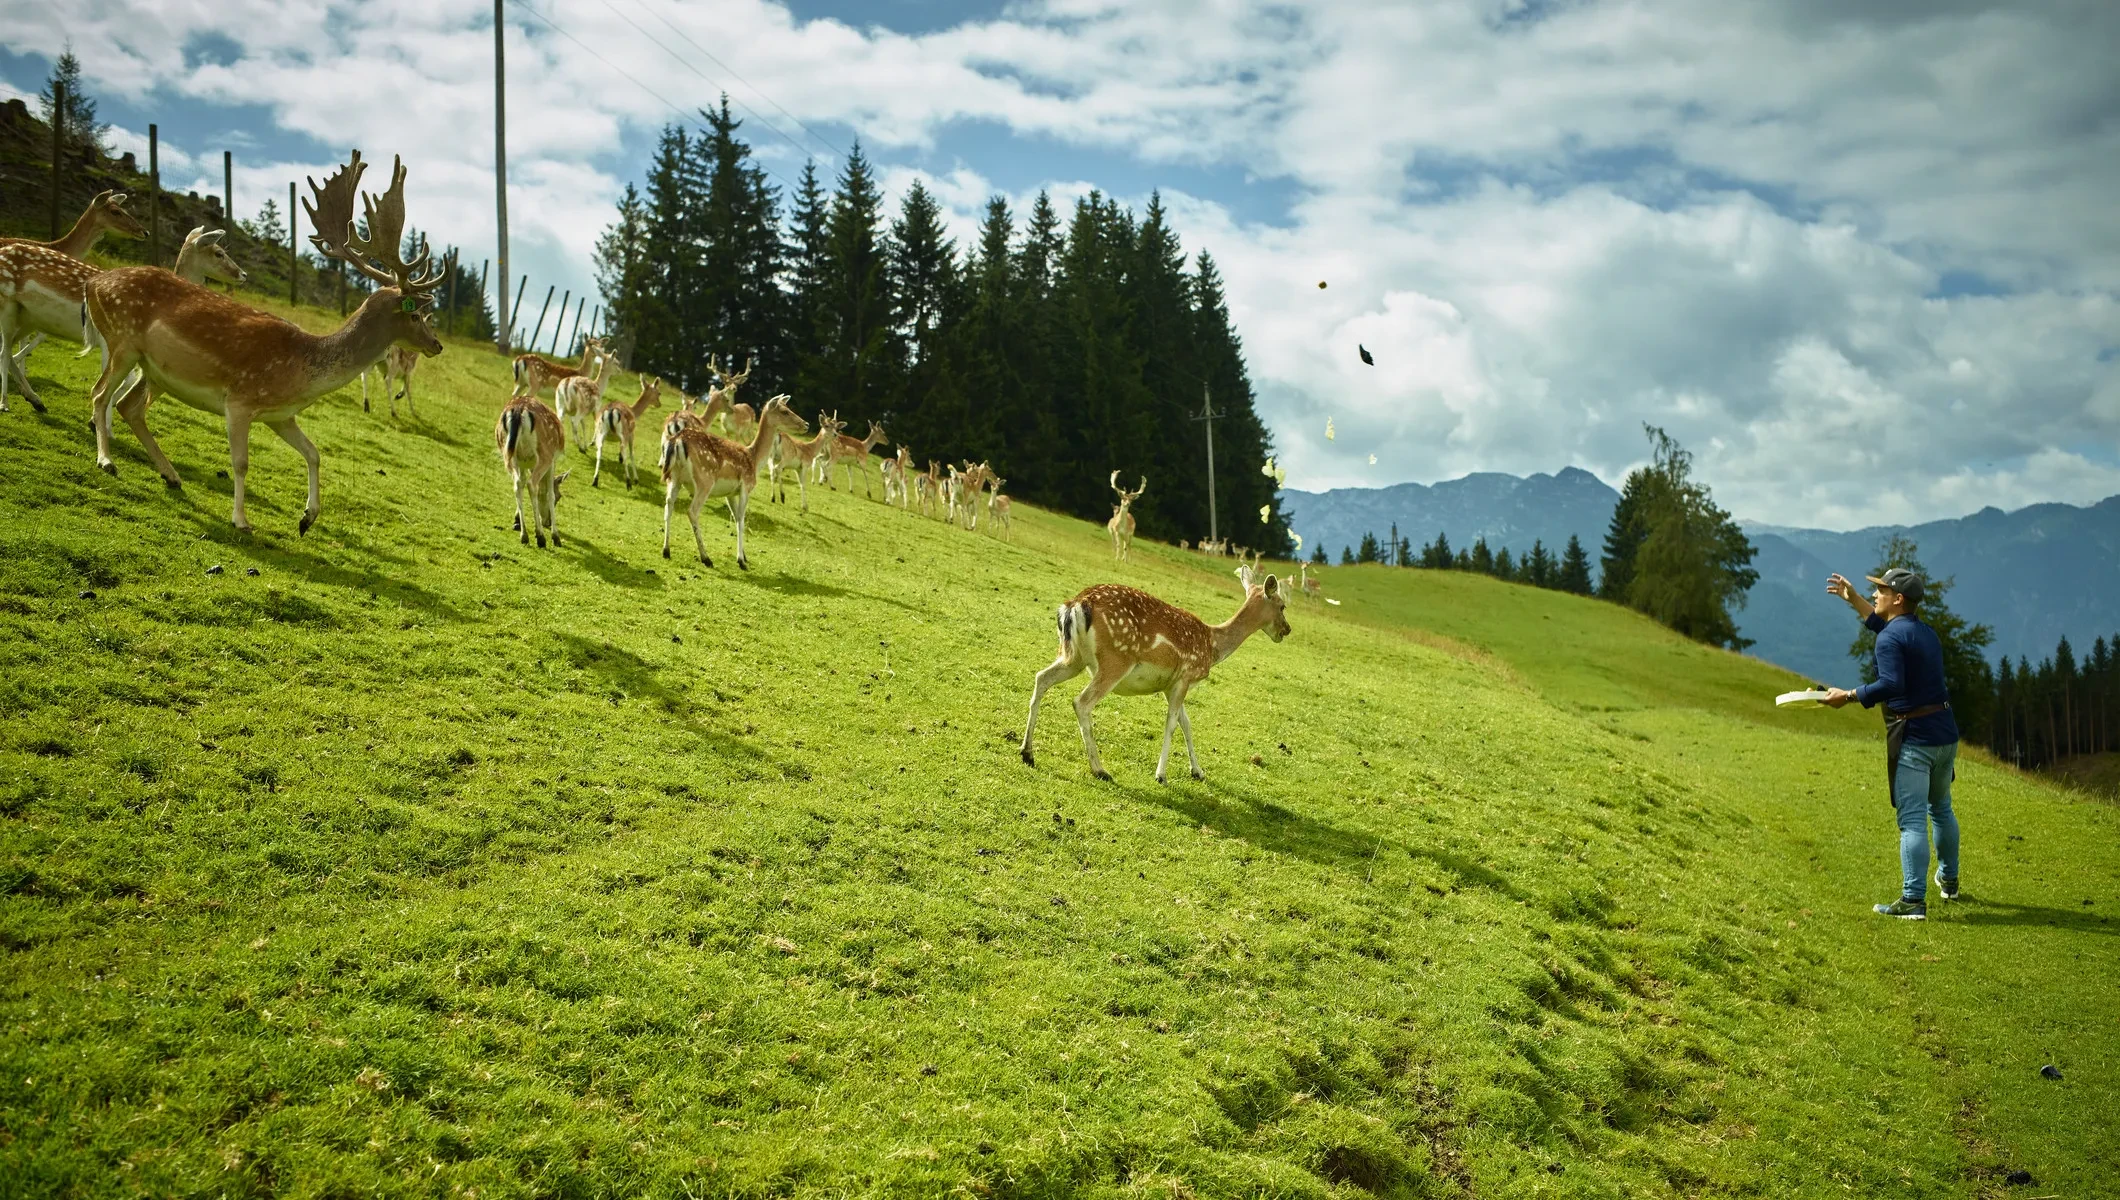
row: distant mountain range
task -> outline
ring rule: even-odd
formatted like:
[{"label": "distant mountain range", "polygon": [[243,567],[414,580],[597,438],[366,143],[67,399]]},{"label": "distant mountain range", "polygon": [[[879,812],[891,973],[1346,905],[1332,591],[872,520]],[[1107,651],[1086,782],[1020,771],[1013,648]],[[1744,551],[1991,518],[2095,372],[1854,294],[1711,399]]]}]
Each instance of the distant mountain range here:
[{"label": "distant mountain range", "polygon": [[[1880,526],[1845,533],[1744,522],[1761,578],[1737,616],[1742,633],[1756,642],[1749,652],[1822,682],[1851,680],[1854,665],[1845,652],[1856,631],[1851,614],[1823,591],[1825,578],[1835,570],[1858,580],[1875,566],[1878,545],[1894,531],[1911,536],[1931,574],[1957,580],[1948,600],[1956,611],[1995,630],[1992,654],[2040,660],[2066,635],[2083,651],[2095,637],[2120,635],[2120,495],[2088,507],[2046,503],[2007,513],[1991,506],[1966,517],[1911,526]],[[1571,467],[1550,475],[1475,474],[1439,484],[1283,492],[1284,509],[1307,548],[1323,544],[1334,560],[1369,531],[1384,539],[1393,525],[1417,548],[1443,532],[1457,548],[1484,536],[1491,547],[1522,554],[1538,539],[1557,555],[1571,534],[1580,538],[1595,565],[1619,493],[1587,471]]]}]

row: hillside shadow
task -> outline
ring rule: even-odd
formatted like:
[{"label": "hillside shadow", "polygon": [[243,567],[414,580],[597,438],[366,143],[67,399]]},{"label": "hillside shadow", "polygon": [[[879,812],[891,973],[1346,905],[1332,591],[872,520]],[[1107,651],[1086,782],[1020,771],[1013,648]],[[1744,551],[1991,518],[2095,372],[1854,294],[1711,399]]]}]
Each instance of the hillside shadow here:
[{"label": "hillside shadow", "polygon": [[[398,431],[414,435],[447,447],[458,449],[468,448],[471,443],[451,433],[424,417],[398,419],[396,427]],[[387,407],[384,415],[387,421]]]},{"label": "hillside shadow", "polygon": [[769,576],[757,571],[745,572],[739,571],[735,577],[752,586],[787,596],[846,599],[851,599],[893,606],[909,612],[919,611],[904,602],[887,597],[852,590],[779,572]]},{"label": "hillside shadow", "polygon": [[636,590],[659,591],[665,586],[659,576],[648,574],[646,568],[632,566],[613,557],[590,541],[576,534],[567,534],[566,539],[567,548],[576,551],[582,564],[605,583]]},{"label": "hillside shadow", "polygon": [[2108,919],[2103,919],[2089,908],[2064,908],[1985,901],[1969,894],[1952,903],[1970,906],[1960,915],[1952,914],[1957,922],[1973,926],[2014,927],[2049,927],[2076,933],[2088,933],[2109,936],[2120,934],[2120,926]]},{"label": "hillside shadow", "polygon": [[770,765],[785,775],[796,778],[807,778],[807,770],[783,761],[725,731],[715,729],[700,718],[689,695],[664,683],[656,666],[630,651],[572,634],[562,633],[555,635],[569,664],[596,676],[626,695],[648,700],[719,755]]},{"label": "hillside shadow", "polygon": [[199,531],[201,539],[249,556],[263,568],[285,571],[320,586],[364,592],[457,624],[469,620],[439,594],[388,575],[350,569],[281,541],[275,532],[241,533],[225,518],[203,512],[196,501],[191,501],[185,516]]},{"label": "hillside shadow", "polygon": [[1240,839],[1262,850],[1324,864],[1363,870],[1376,855],[1401,848],[1387,839],[1348,830],[1299,814],[1278,804],[1210,780],[1198,784],[1184,777],[1181,759],[1171,785],[1146,787],[1119,783],[1109,784],[1136,801],[1165,809],[1220,835]]}]

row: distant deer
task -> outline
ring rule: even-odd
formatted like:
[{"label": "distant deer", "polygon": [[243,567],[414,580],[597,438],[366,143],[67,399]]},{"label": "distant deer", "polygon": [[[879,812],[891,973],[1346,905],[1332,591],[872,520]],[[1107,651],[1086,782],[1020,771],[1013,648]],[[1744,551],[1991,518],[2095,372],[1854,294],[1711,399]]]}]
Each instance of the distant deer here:
[{"label": "distant deer", "polygon": [[660,468],[666,488],[663,543],[663,556],[669,559],[669,521],[680,487],[689,483],[693,493],[689,514],[702,564],[711,567],[700,527],[700,512],[709,497],[727,497],[735,528],[738,567],[748,570],[745,542],[748,503],[771,439],[782,432],[807,433],[807,424],[787,406],[785,394],[769,399],[759,416],[755,435],[749,445],[739,445],[699,428],[680,428],[663,442]]},{"label": "distant deer", "polygon": [[599,486],[604,443],[607,437],[615,437],[619,443],[620,463],[628,490],[632,488],[636,479],[634,441],[638,421],[648,408],[659,406],[661,399],[661,382],[655,376],[642,375],[640,397],[631,405],[616,401],[606,402],[596,420],[595,468],[592,474],[592,487]]},{"label": "distant deer", "polygon": [[1119,472],[1115,470],[1111,473],[1109,484],[1120,500],[1107,524],[1117,559],[1123,561],[1127,558],[1136,527],[1135,519],[1130,510],[1131,504],[1145,492],[1147,480],[1143,476],[1140,487],[1129,493],[1118,485]]},{"label": "distant deer", "polygon": [[1173,728],[1183,728],[1192,777],[1203,780],[1184,703],[1187,693],[1254,633],[1262,631],[1277,644],[1291,632],[1285,618],[1285,594],[1272,574],[1248,589],[1240,609],[1221,625],[1209,626],[1192,614],[1134,588],[1108,584],[1091,586],[1058,609],[1059,654],[1052,664],[1037,673],[1020,751],[1024,763],[1034,766],[1033,735],[1040,700],[1050,687],[1088,670],[1092,677],[1073,702],[1092,774],[1109,781],[1092,732],[1091,712],[1104,695],[1166,694],[1168,707],[1164,735],[1156,772],[1157,782],[1165,782]]},{"label": "distant deer", "polygon": [[891,504],[895,495],[898,505],[903,509],[908,508],[910,503],[911,477],[913,473],[913,457],[909,449],[900,444],[894,456],[886,458],[880,466],[884,493],[884,503]]},{"label": "distant deer", "polygon": [[710,424],[718,413],[725,416],[729,437],[740,443],[748,440],[755,431],[757,415],[750,405],[735,402],[736,390],[750,378],[755,362],[755,357],[748,359],[744,371],[731,375],[720,369],[716,356],[710,355],[709,371],[720,382],[710,387],[705,399],[704,420]]},{"label": "distant deer", "polygon": [[[498,418],[495,431],[496,444],[512,480],[516,507],[515,529],[519,530],[521,543],[528,544],[534,530],[538,548],[545,548],[549,532],[552,547],[560,546],[556,528],[556,509],[561,485],[571,472],[554,473],[554,467],[565,447],[564,427],[554,410],[532,396],[513,396]],[[531,497],[531,510],[527,522],[523,506],[526,494]]]},{"label": "distant deer", "polygon": [[556,388],[561,381],[586,373],[593,364],[609,357],[603,338],[585,338],[580,369],[553,362],[533,353],[518,354],[513,362],[515,385],[512,395],[536,396],[547,387]]},{"label": "distant deer", "polygon": [[[374,367],[381,374],[383,388],[390,403],[391,417],[395,418],[395,399],[401,397],[407,400],[408,414],[416,419],[411,392],[411,378],[421,358],[416,352],[394,345]],[[362,374],[362,392],[363,412],[370,411],[368,372]],[[393,379],[402,384],[402,391],[394,389]]]},{"label": "distant deer", "polygon": [[611,358],[599,357],[589,371],[559,380],[554,387],[554,411],[572,434],[579,449],[588,450],[590,437],[603,405],[603,393],[610,380]]},{"label": "distant deer", "polygon": [[864,481],[865,495],[873,499],[873,486],[869,472],[870,452],[874,446],[890,444],[878,422],[870,421],[867,435],[859,440],[841,433],[828,444],[827,482],[830,487],[829,472],[831,467],[846,464],[850,494],[852,479],[857,466]]},{"label": "distant deer", "polygon": [[1299,563],[1299,589],[1301,593],[1313,600],[1321,598],[1321,584],[1319,578],[1310,576],[1308,572],[1309,562]]},{"label": "distant deer", "polygon": [[777,502],[784,502],[784,482],[787,468],[791,467],[798,480],[802,511],[807,513],[807,483],[814,466],[825,458],[829,446],[843,428],[836,418],[820,411],[818,415],[819,428],[815,435],[806,439],[796,438],[784,432],[779,435],[778,447],[781,452],[783,467],[773,475]]},{"label": "distant deer", "polygon": [[998,528],[1006,540],[1012,540],[1011,507],[1010,498],[1001,491],[1007,481],[996,476],[992,481],[992,488],[988,497],[988,506],[990,517],[990,530]]}]

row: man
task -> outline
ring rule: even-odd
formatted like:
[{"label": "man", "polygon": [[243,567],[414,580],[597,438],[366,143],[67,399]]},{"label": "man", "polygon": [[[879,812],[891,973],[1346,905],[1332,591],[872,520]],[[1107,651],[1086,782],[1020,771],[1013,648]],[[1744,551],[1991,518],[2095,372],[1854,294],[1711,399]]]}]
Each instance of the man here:
[{"label": "man", "polygon": [[1831,688],[1824,703],[1838,709],[1853,699],[1868,708],[1883,702],[1887,733],[1888,791],[1897,813],[1903,880],[1902,895],[1892,903],[1872,906],[1877,914],[1918,921],[1926,918],[1925,888],[1930,849],[1929,827],[1933,822],[1938,865],[1935,879],[1941,898],[1953,901],[1959,894],[1959,830],[1950,798],[1959,732],[1949,706],[1940,639],[1916,614],[1924,592],[1924,580],[1912,571],[1895,567],[1867,580],[1877,586],[1869,602],[1857,596],[1849,581],[1837,573],[1830,576],[1826,590],[1847,602],[1876,635],[1875,654],[1876,680],[1855,690]]}]

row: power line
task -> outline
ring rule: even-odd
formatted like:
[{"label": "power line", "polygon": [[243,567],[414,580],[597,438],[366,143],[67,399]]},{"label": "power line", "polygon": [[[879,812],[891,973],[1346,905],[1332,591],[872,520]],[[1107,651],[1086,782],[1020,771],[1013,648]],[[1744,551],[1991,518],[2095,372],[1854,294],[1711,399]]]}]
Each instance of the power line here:
[{"label": "power line", "polygon": [[[672,110],[683,120],[689,120],[691,114],[612,62],[531,6],[528,0],[513,0],[517,5],[554,32],[565,38],[615,74],[621,76]],[[794,192],[795,186],[776,172],[760,163],[760,168]]]},{"label": "power line", "polygon": [[648,5],[647,0],[635,0],[643,8],[707,58],[754,92],[822,145],[842,158],[846,157],[846,152],[818,133],[754,84],[750,82],[671,22]]},{"label": "power line", "polygon": [[[706,74],[655,37],[612,4],[610,0],[599,0],[605,7],[675,61],[726,96],[728,91],[725,85]],[[737,104],[761,125],[778,136],[805,157],[812,157],[813,153],[783,131],[764,119],[757,111],[739,100]],[[676,30],[681,38],[685,36],[681,30]],[[664,25],[671,24],[665,20]]]}]

